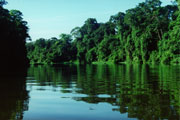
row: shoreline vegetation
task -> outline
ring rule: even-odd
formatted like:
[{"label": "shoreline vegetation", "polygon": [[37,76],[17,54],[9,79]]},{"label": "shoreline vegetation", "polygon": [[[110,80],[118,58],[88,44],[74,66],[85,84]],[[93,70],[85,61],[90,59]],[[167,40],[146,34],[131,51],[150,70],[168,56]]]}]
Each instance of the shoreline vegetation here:
[{"label": "shoreline vegetation", "polygon": [[157,65],[180,65],[179,63],[168,63],[170,64],[166,63],[168,64],[159,63],[155,62],[157,63],[147,63],[149,62],[145,63],[131,62],[120,62],[116,63],[109,61],[104,62],[102,61],[98,61],[100,62],[96,61],[89,63],[80,63],[77,61],[72,61],[74,62],[70,61],[70,62],[66,62],[56,63],[32,63],[29,65],[34,65],[36,66],[41,65],[54,66],[58,65],[56,66],[61,65],[154,65],[152,66]]},{"label": "shoreline vegetation", "polygon": [[8,3],[4,0],[0,0],[0,32],[2,36],[0,51],[1,60],[0,60],[1,66],[14,66],[23,67],[29,64],[92,64],[105,63],[103,64],[112,63],[129,63],[154,64],[158,63],[169,64],[180,64],[180,12],[179,1],[174,1],[171,5],[161,6],[161,0],[147,0],[144,2],[138,4],[135,8],[131,8],[124,12],[120,12],[110,17],[109,21],[99,24],[95,18],[90,18],[86,20],[83,26],[73,28],[70,34],[61,34],[59,38],[53,37],[49,39],[41,38],[35,41],[28,42],[26,41],[31,39],[28,33],[29,29],[26,21],[23,20],[23,14],[17,10],[6,10],[3,6]]},{"label": "shoreline vegetation", "polygon": [[177,3],[175,2],[171,5],[161,6],[161,0],[147,0],[141,3],[134,8],[129,9],[124,13],[120,12],[110,17],[109,21],[105,23],[98,23],[95,18],[90,18],[86,20],[83,26],[72,29],[71,34],[61,34],[59,38],[53,37],[49,39],[41,38],[35,41],[26,44],[28,53],[28,57],[30,60],[30,64],[100,64],[107,64],[111,63],[122,64],[128,63],[155,64],[159,63],[168,64],[180,64],[180,21],[180,12]]},{"label": "shoreline vegetation", "polygon": [[1,69],[5,74],[5,71],[12,71],[10,70],[14,68],[12,67],[17,67],[17,69],[22,67],[23,69],[25,66],[27,67],[29,63],[29,61],[27,57],[26,42],[26,40],[30,39],[30,35],[29,37],[28,32],[29,28],[27,26],[27,22],[23,20],[23,15],[20,11],[16,10],[10,10],[10,11],[2,7],[8,3],[4,0],[0,0],[0,33],[1,37],[0,48],[0,63]]}]

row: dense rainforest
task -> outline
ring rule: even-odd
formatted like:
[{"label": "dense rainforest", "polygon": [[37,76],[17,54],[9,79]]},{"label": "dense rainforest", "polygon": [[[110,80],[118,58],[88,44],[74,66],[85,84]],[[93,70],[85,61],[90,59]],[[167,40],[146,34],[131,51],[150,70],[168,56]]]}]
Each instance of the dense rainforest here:
[{"label": "dense rainforest", "polygon": [[11,10],[9,11],[2,6],[8,3],[4,0],[0,0],[0,33],[1,37],[0,46],[0,57],[1,55],[0,64],[1,68],[10,66],[10,67],[14,66],[18,66],[19,67],[28,65],[29,61],[27,57],[26,42],[30,37],[29,38],[28,31],[27,22],[23,20],[22,16],[23,16],[21,12],[17,10]]},{"label": "dense rainforest", "polygon": [[[72,29],[71,34],[61,34],[59,38],[53,37],[49,39],[41,38],[35,41],[26,43],[26,40],[30,39],[28,32],[27,22],[23,20],[21,11],[15,10],[8,10],[3,7],[7,2],[4,0],[0,0],[0,26],[1,41],[0,54],[1,58],[0,60],[1,66],[7,66],[26,65],[30,62],[32,64],[52,64],[77,61],[81,63],[104,62],[112,62],[117,63],[121,62],[152,63],[180,63],[180,12],[179,1],[173,2],[172,5],[161,6],[161,0],[147,0],[141,3],[134,8],[129,9],[124,13],[120,12],[110,17],[109,21],[105,23],[98,23],[95,18],[90,18],[86,20],[83,26]],[[27,56],[29,59],[28,61]]]},{"label": "dense rainforest", "polygon": [[61,34],[59,38],[53,37],[49,39],[40,38],[34,42],[27,43],[28,57],[30,60],[31,64],[49,64],[78,61],[81,63],[104,62],[114,62],[116,63],[123,62],[150,63],[180,63],[180,13],[177,2],[173,2],[172,5],[161,6],[161,0],[147,0],[141,3],[134,8],[128,10],[124,13],[120,12],[110,17],[109,21],[105,23],[98,23],[96,19],[90,18],[86,20],[83,26],[74,28],[71,32],[71,34]]}]

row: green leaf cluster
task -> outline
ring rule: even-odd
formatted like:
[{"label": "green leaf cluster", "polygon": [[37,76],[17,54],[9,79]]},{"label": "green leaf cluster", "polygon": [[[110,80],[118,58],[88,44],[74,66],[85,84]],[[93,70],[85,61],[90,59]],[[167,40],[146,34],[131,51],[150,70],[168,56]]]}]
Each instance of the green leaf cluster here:
[{"label": "green leaf cluster", "polygon": [[27,46],[31,45],[36,49],[32,50],[29,50],[28,56],[32,62],[39,63],[47,63],[47,61],[53,63],[65,62],[78,60],[81,63],[91,63],[96,61],[111,62],[120,63],[118,62],[123,62],[150,63],[179,63],[180,61],[180,24],[180,12],[178,6],[176,2],[171,5],[161,6],[161,0],[147,0],[144,2],[140,3],[134,8],[129,9],[124,13],[120,12],[110,17],[109,21],[105,23],[98,23],[95,18],[90,18],[86,20],[83,26],[74,28],[71,32],[71,35],[68,35],[71,42],[62,42],[64,38],[56,39],[51,47],[47,49],[47,47],[37,47],[36,42],[27,44]]},{"label": "green leaf cluster", "polygon": [[4,0],[0,0],[0,34],[1,38],[0,47],[0,57],[1,55],[0,64],[2,66],[23,66],[28,64],[27,53],[25,44],[27,39],[30,39],[28,32],[27,22],[23,20],[23,15],[20,11],[16,10],[12,10],[10,11],[2,7],[6,4],[6,1]]},{"label": "green leaf cluster", "polygon": [[46,39],[42,38],[39,39],[34,42],[27,43],[26,48],[27,46],[28,54],[28,58],[30,59],[30,63],[33,64],[56,64],[65,62],[70,61],[76,57],[76,48],[72,42],[72,38],[71,35],[65,34],[61,34],[59,39],[54,37],[50,39]]}]

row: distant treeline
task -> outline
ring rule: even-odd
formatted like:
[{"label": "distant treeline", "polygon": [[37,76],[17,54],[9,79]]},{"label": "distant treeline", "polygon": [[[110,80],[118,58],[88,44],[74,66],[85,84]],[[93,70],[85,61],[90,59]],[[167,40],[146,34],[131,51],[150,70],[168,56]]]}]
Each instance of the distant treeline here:
[{"label": "distant treeline", "polygon": [[30,63],[35,64],[54,64],[58,63],[78,61],[81,63],[91,63],[96,61],[109,62],[113,62],[117,63],[122,62],[152,63],[180,63],[180,12],[178,8],[177,2],[171,3],[173,5],[161,6],[161,0],[147,0],[141,3],[134,8],[128,9],[125,13],[121,12],[115,15],[111,16],[108,22],[104,23],[98,23],[95,18],[91,18],[87,19],[82,27],[77,27],[72,30],[70,34],[61,34],[59,38],[55,38],[47,39],[41,38],[33,42],[27,43],[28,56]]},{"label": "distant treeline", "polygon": [[25,21],[23,21],[22,14],[20,11],[16,10],[12,10],[10,11],[2,7],[7,3],[5,0],[0,0],[0,37],[1,35],[0,42],[0,67],[6,67],[10,66],[10,67],[14,66],[18,66],[18,67],[27,65],[29,63],[27,57],[26,44],[26,40],[31,37],[29,37],[28,32],[27,22]]}]

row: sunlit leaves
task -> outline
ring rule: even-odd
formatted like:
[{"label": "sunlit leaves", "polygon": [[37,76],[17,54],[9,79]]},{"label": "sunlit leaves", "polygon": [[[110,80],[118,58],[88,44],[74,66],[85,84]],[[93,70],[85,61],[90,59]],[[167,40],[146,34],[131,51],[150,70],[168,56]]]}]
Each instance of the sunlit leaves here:
[{"label": "sunlit leaves", "polygon": [[140,3],[134,8],[129,9],[124,13],[120,12],[110,17],[109,21],[105,23],[98,23],[95,18],[91,18],[87,19],[81,27],[76,27],[71,31],[71,35],[61,34],[60,39],[56,40],[52,45],[47,42],[49,45],[47,52],[49,48],[52,53],[48,52],[49,56],[55,56],[53,62],[72,61],[77,60],[81,63],[90,63],[96,61],[109,61],[118,63],[119,62],[127,62],[156,63],[154,62],[169,63],[175,60],[178,64],[179,56],[179,46],[180,30],[179,32],[180,24],[180,15],[176,4],[169,5],[165,6],[161,6],[161,0],[147,0],[144,2]]}]

